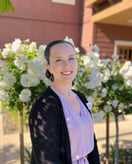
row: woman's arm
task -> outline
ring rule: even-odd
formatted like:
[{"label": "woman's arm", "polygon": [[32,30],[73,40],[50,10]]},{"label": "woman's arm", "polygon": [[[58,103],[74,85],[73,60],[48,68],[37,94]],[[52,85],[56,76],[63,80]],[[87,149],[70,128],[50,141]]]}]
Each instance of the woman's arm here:
[{"label": "woman's arm", "polygon": [[29,123],[30,133],[32,145],[32,150],[33,159],[36,161],[32,163],[34,164],[62,164],[63,162],[61,161],[60,152],[60,127],[57,115],[56,108],[56,104],[51,101],[49,101],[49,102],[45,99],[37,101],[36,101],[32,107],[29,118]]}]

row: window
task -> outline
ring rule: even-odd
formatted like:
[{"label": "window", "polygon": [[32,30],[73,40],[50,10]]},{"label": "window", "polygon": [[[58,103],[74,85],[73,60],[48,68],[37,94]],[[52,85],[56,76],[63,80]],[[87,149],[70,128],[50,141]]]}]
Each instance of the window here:
[{"label": "window", "polygon": [[75,3],[76,0],[52,0],[52,2],[58,3],[71,5],[75,5],[76,1]]},{"label": "window", "polygon": [[121,62],[125,62],[127,60],[132,61],[132,42],[120,41],[115,41],[115,54],[118,54],[119,55],[119,59]]}]

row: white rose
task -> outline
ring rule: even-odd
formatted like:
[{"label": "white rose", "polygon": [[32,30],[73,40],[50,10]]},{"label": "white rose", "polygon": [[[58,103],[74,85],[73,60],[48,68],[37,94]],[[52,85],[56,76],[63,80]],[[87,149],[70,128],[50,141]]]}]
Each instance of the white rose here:
[{"label": "white rose", "polygon": [[105,105],[103,109],[104,109],[105,112],[111,112],[112,110],[112,109],[111,105]]},{"label": "white rose", "polygon": [[40,83],[39,79],[38,79],[35,77],[29,74],[25,74],[21,75],[21,77],[20,82],[23,87],[31,87],[36,86]]},{"label": "white rose", "polygon": [[102,97],[106,97],[108,92],[107,88],[103,88],[102,91]]},{"label": "white rose", "polygon": [[26,102],[30,101],[31,97],[31,90],[27,89],[23,89],[20,94],[19,97],[19,98],[22,102]]},{"label": "white rose", "polygon": [[94,122],[95,121],[101,121],[104,117],[105,114],[104,111],[100,110],[102,111],[97,112],[99,113],[94,113],[92,114]]},{"label": "white rose", "polygon": [[113,100],[111,103],[114,108],[116,108],[119,102],[118,100]]},{"label": "white rose", "polygon": [[45,79],[45,75],[46,67],[44,65],[43,61],[42,61],[38,58],[37,57],[31,61],[29,61],[28,66],[28,73],[32,75],[41,80],[43,80],[44,77]]},{"label": "white rose", "polygon": [[3,58],[7,58],[10,57],[11,53],[12,55],[12,50],[9,48],[4,48],[2,52],[2,56]]},{"label": "white rose", "polygon": [[14,61],[15,66],[21,70],[25,68],[26,66],[27,61],[28,63],[28,57],[26,56],[22,56],[19,60],[19,58],[16,58]]},{"label": "white rose", "polygon": [[6,91],[2,90],[0,90],[0,101],[6,101],[9,97],[8,93]]},{"label": "white rose", "polygon": [[93,89],[101,84],[101,76],[100,72],[95,69],[94,68],[91,72],[89,79],[88,85],[88,89],[89,88]]},{"label": "white rose", "polygon": [[36,42],[31,42],[29,46],[29,52],[32,52],[37,50],[37,46]]},{"label": "white rose", "polygon": [[11,73],[5,73],[3,76],[3,81],[7,86],[8,87],[10,88],[14,86],[12,85],[14,85],[16,81],[16,77]]},{"label": "white rose", "polygon": [[5,62],[2,60],[0,60],[0,74],[4,74],[7,70],[7,66]]},{"label": "white rose", "polygon": [[24,46],[23,48],[22,41],[19,39],[15,39],[13,43],[12,44],[12,51],[17,54],[19,54],[23,52],[24,50]]}]

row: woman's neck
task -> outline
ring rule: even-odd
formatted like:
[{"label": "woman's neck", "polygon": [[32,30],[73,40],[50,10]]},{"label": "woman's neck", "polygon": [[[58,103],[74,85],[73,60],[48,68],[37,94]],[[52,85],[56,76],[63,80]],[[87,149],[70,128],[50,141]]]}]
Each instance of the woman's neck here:
[{"label": "woman's neck", "polygon": [[55,83],[54,82],[51,86],[51,88],[57,92],[65,97],[70,97],[72,93],[71,85],[67,85],[63,84],[64,85],[59,85]]}]

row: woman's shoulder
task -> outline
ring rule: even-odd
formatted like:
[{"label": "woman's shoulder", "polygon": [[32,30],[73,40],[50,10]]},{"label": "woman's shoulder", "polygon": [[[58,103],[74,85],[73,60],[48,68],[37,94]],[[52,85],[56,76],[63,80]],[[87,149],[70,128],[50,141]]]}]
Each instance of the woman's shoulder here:
[{"label": "woman's shoulder", "polygon": [[59,99],[59,98],[55,92],[49,87],[46,88],[46,89],[35,98],[35,103],[37,101],[38,102],[42,102],[40,101],[44,102],[47,101],[45,102],[50,101],[54,101],[55,99],[55,101]]},{"label": "woman's shoulder", "polygon": [[43,111],[52,107],[53,108],[57,105],[61,104],[60,103],[60,100],[58,96],[53,91],[49,86],[48,88],[47,88],[41,93],[37,96],[32,104],[31,109],[31,111],[37,111],[38,113],[39,109],[41,112],[43,107]]}]

